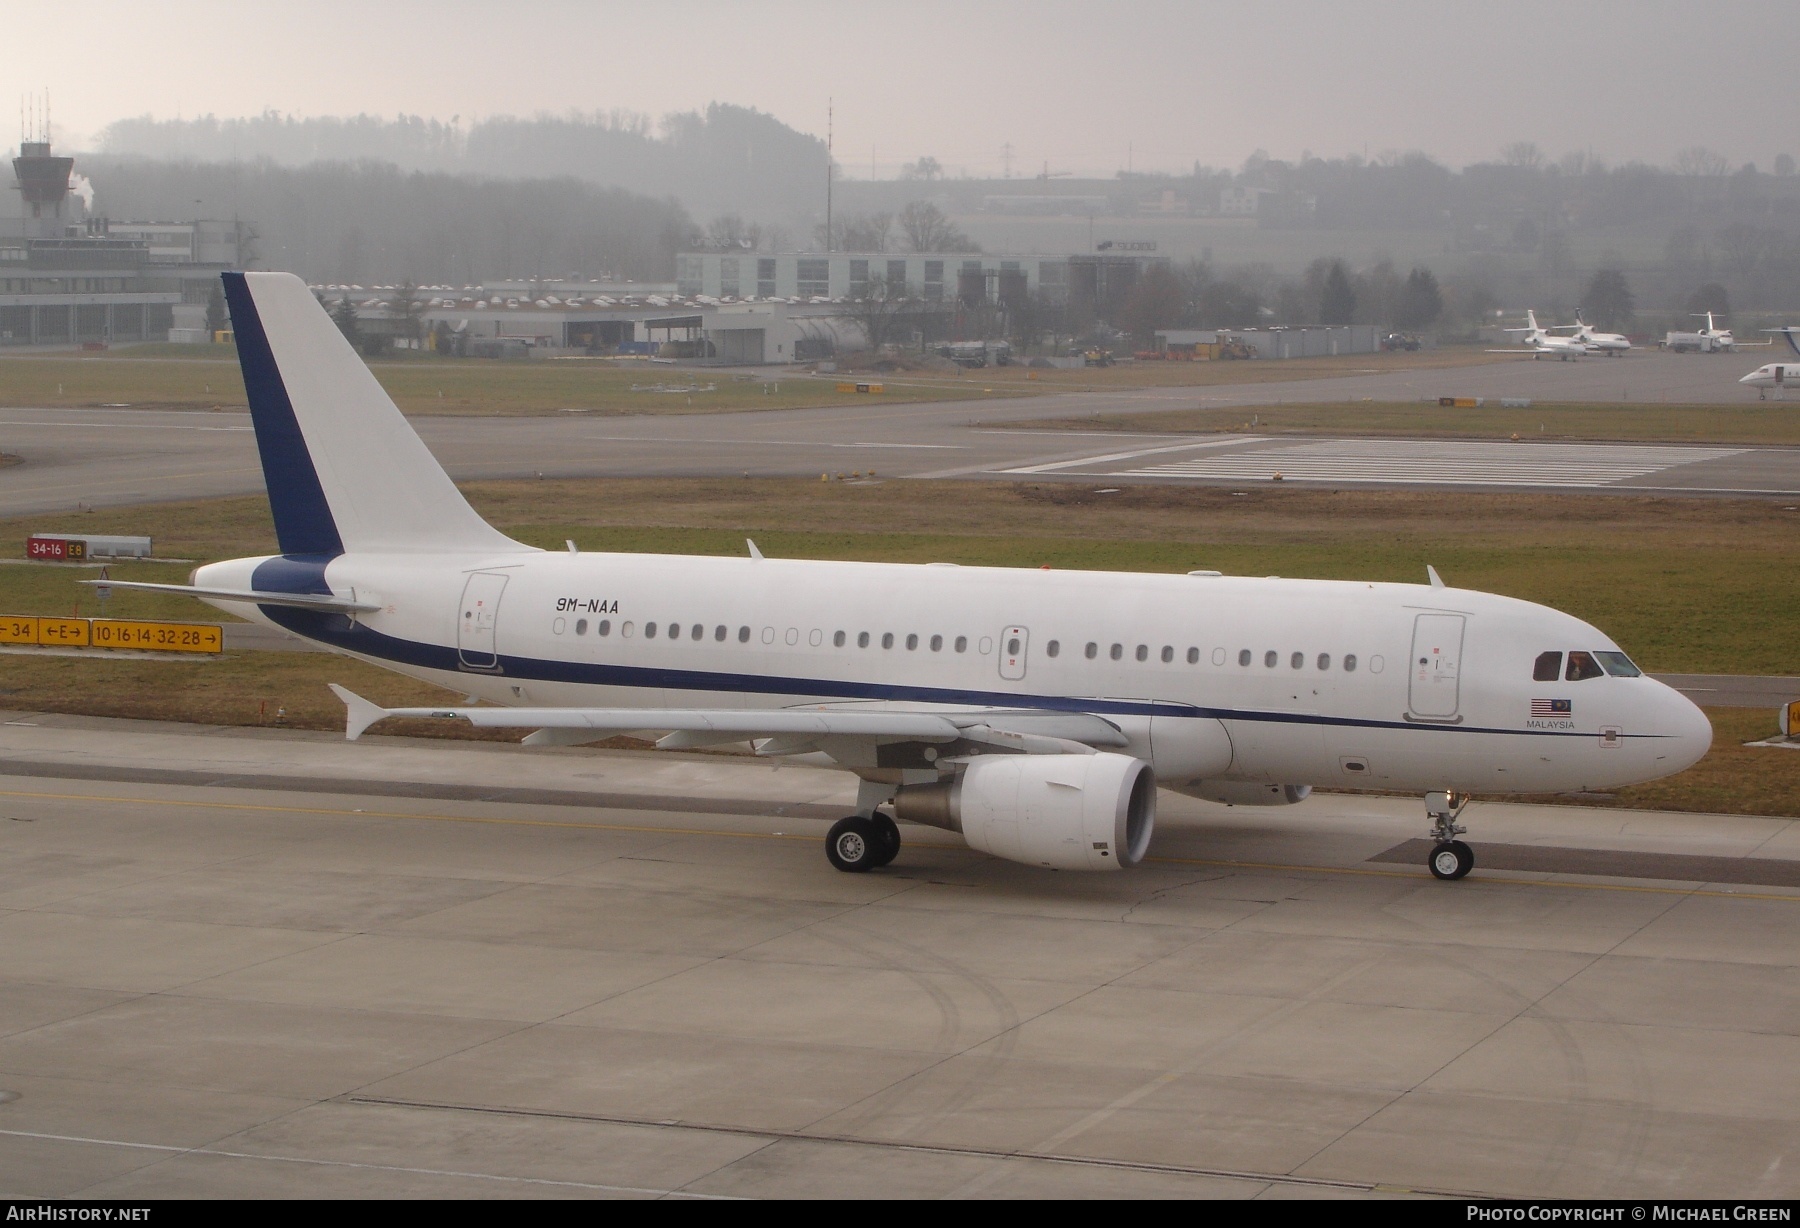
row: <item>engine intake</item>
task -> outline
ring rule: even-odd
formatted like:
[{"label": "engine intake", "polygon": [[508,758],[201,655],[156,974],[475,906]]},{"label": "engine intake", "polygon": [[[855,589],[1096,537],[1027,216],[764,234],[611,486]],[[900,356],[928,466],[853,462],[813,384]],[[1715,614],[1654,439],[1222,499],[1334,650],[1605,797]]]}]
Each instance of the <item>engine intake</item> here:
[{"label": "engine intake", "polygon": [[1104,871],[1137,865],[1145,855],[1154,830],[1156,782],[1149,763],[1125,755],[1100,753],[1055,755],[989,755],[975,758],[951,780],[899,789],[895,799],[896,814],[901,819],[961,832],[971,847],[1008,860],[1060,869]]}]

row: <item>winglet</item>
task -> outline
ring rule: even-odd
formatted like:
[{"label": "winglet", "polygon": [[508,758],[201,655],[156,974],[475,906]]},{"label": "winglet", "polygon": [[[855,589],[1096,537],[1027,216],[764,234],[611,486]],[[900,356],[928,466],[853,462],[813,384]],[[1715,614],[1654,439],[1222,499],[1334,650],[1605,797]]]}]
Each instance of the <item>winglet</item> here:
[{"label": "winglet", "polygon": [[1428,564],[1426,568],[1430,585],[1435,588],[1442,588],[1446,587],[1442,579],[1433,566]]},{"label": "winglet", "polygon": [[752,560],[760,561],[765,557],[752,539],[746,538],[746,544]]},{"label": "winglet", "polygon": [[328,688],[347,706],[346,732],[347,740],[355,741],[372,725],[389,715],[388,711],[333,682]]}]

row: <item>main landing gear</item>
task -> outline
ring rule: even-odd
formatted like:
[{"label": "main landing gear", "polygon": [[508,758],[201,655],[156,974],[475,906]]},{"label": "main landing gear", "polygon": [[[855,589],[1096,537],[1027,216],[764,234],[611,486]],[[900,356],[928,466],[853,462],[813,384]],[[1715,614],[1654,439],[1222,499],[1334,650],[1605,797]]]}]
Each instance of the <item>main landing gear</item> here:
[{"label": "main landing gear", "polygon": [[1467,794],[1445,791],[1427,793],[1426,798],[1427,814],[1433,823],[1429,835],[1435,842],[1428,858],[1428,866],[1434,877],[1445,880],[1457,880],[1466,876],[1474,866],[1474,854],[1469,845],[1457,838],[1468,830],[1455,821],[1470,799]]},{"label": "main landing gear", "polygon": [[826,842],[827,857],[833,867],[842,872],[859,873],[882,867],[892,862],[901,849],[901,836],[895,821],[878,810],[879,806],[894,799],[896,788],[893,784],[863,780],[858,785],[857,813],[838,821],[829,831]]},{"label": "main landing gear", "polygon": [[840,820],[831,828],[826,841],[826,854],[833,867],[844,872],[859,873],[885,866],[894,860],[901,848],[901,836],[895,821],[878,811],[869,816],[855,815]]}]

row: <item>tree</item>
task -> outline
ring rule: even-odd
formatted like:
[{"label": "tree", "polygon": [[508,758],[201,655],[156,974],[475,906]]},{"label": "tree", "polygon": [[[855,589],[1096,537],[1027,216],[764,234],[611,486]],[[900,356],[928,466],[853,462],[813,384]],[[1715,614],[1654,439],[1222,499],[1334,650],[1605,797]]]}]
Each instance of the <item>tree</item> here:
[{"label": "tree", "polygon": [[1688,312],[1697,316],[1709,312],[1714,315],[1716,323],[1723,324],[1729,323],[1731,314],[1729,294],[1724,286],[1716,282],[1708,282],[1697,289],[1688,298],[1685,305]]},{"label": "tree", "polygon": [[1795,159],[1791,154],[1784,153],[1777,155],[1774,161],[1774,172],[1777,176],[1790,177],[1795,173]]},{"label": "tree", "polygon": [[409,278],[398,289],[392,302],[391,309],[396,322],[396,335],[415,341],[423,337],[422,318],[425,310],[424,303],[419,299],[415,283]]},{"label": "tree", "polygon": [[1327,325],[1346,325],[1354,320],[1356,305],[1356,296],[1352,288],[1348,274],[1342,261],[1332,261],[1326,276],[1321,296],[1319,313],[1320,323]]},{"label": "tree", "polygon": [[912,201],[903,208],[898,217],[899,226],[911,250],[918,253],[975,252],[981,250],[935,205],[926,201]]},{"label": "tree", "polygon": [[1401,291],[1394,314],[1394,324],[1403,329],[1420,329],[1432,325],[1443,313],[1444,301],[1437,279],[1430,271],[1422,267],[1415,267],[1409,274]]},{"label": "tree", "polygon": [[1676,156],[1674,165],[1677,173],[1688,177],[1721,178],[1730,171],[1730,162],[1725,156],[1703,146],[1693,146],[1682,149]]},{"label": "tree", "polygon": [[1630,322],[1634,313],[1635,299],[1622,272],[1615,269],[1602,269],[1595,272],[1583,295],[1583,310],[1593,317],[1587,321],[1609,332]]},{"label": "tree", "polygon": [[1540,169],[1546,161],[1544,153],[1535,143],[1527,141],[1517,141],[1504,146],[1501,151],[1502,162],[1508,166],[1534,171]]},{"label": "tree", "polygon": [[209,341],[221,330],[226,329],[228,321],[225,304],[220,285],[214,284],[208,301],[205,316],[205,324]]},{"label": "tree", "polygon": [[345,293],[331,312],[331,317],[345,338],[353,347],[362,348],[362,335],[355,308]]},{"label": "tree", "polygon": [[889,212],[846,216],[833,221],[831,234],[827,235],[823,223],[815,228],[815,237],[830,250],[838,252],[884,252],[888,250],[894,218]]},{"label": "tree", "polygon": [[1120,325],[1143,345],[1148,346],[1157,330],[1171,327],[1179,321],[1187,305],[1187,294],[1179,278],[1164,265],[1156,264],[1147,268],[1127,295],[1120,313]]},{"label": "tree", "polygon": [[933,156],[922,156],[917,161],[904,164],[901,170],[901,179],[920,179],[928,181],[936,180],[942,177],[943,169],[939,161]]},{"label": "tree", "polygon": [[889,283],[883,276],[871,275],[863,297],[846,303],[837,317],[855,325],[862,331],[870,350],[877,350],[899,338],[909,317],[915,316],[924,305],[911,288],[903,282]]}]

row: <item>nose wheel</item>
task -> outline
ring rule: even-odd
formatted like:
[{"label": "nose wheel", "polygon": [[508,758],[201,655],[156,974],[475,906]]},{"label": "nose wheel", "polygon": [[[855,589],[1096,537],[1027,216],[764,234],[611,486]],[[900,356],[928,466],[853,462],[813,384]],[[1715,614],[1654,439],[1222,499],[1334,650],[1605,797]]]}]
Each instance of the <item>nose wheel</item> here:
[{"label": "nose wheel", "polygon": [[1469,845],[1458,838],[1468,830],[1456,821],[1469,799],[1468,795],[1449,791],[1427,793],[1426,798],[1427,813],[1432,825],[1429,836],[1435,842],[1428,858],[1428,866],[1433,876],[1441,880],[1457,881],[1470,873],[1474,865],[1474,854]]}]

